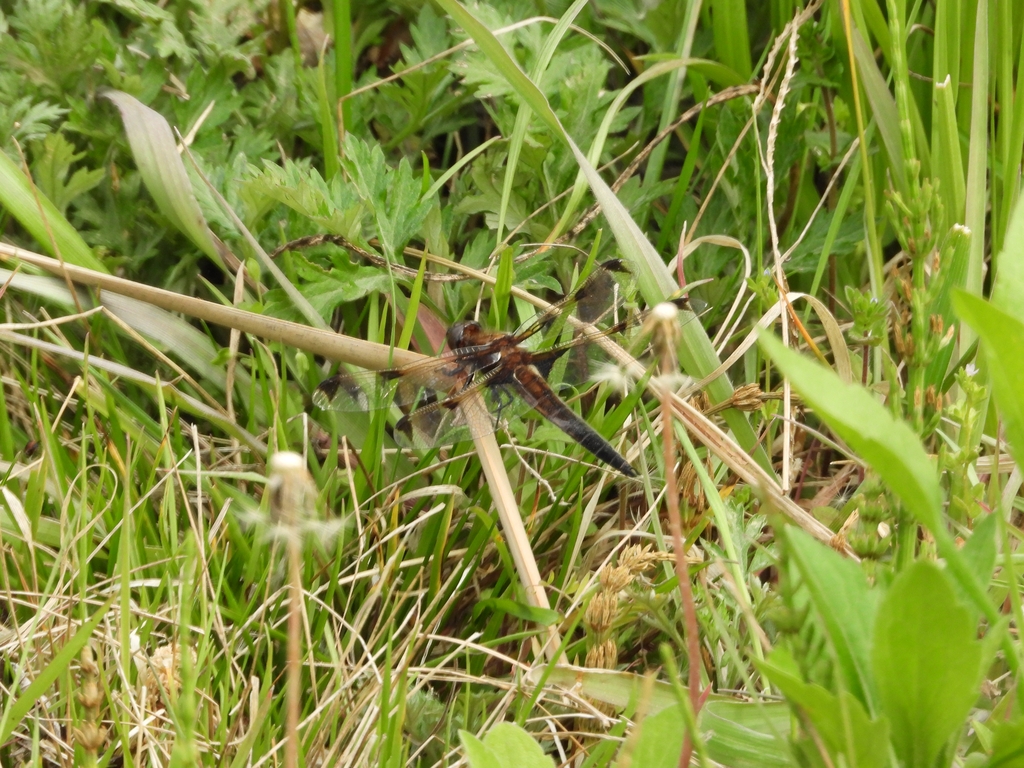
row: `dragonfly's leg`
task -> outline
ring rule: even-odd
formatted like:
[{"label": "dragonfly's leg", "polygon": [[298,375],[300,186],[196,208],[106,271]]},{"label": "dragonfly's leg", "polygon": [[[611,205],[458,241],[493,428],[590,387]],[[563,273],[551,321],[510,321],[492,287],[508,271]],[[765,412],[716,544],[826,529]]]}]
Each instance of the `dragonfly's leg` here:
[{"label": "dragonfly's leg", "polygon": [[513,393],[507,388],[503,386],[496,386],[492,388],[496,404],[496,417],[498,421],[501,421],[504,409],[513,403],[514,397]]}]

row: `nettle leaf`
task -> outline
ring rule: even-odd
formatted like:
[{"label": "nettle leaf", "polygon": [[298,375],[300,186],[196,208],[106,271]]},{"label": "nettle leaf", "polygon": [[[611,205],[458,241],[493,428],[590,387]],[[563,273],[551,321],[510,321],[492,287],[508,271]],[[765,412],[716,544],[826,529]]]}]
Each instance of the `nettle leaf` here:
[{"label": "nettle leaf", "polygon": [[103,168],[89,170],[84,168],[79,169],[68,179],[68,174],[72,165],[86,155],[82,153],[76,153],[73,145],[60,134],[52,134],[43,139],[36,153],[37,158],[33,166],[33,176],[39,188],[63,215],[66,211],[67,207],[75,198],[96,187],[107,173]]},{"label": "nettle leaf", "polygon": [[351,265],[346,268],[334,268],[326,272],[310,269],[318,274],[315,278],[311,277],[303,282],[303,294],[314,308],[326,319],[330,317],[336,307],[344,303],[360,299],[373,292],[388,292],[391,286],[388,275],[379,268]]},{"label": "nettle leaf", "polygon": [[52,129],[49,124],[57,120],[68,111],[46,102],[33,103],[31,97],[27,96],[5,105],[0,98],[0,133],[5,145],[9,145],[12,137],[24,142],[39,139],[50,133]]},{"label": "nettle leaf", "polygon": [[982,675],[983,648],[977,637],[977,622],[970,611],[959,603],[947,577],[934,563],[919,561],[898,575],[880,606],[875,623],[872,658],[874,675],[882,707],[892,725],[892,743],[903,764],[909,768],[932,766],[945,745],[964,725],[965,719],[977,697]]},{"label": "nettle leaf", "polygon": [[228,76],[241,72],[250,80],[256,75],[252,61],[263,49],[263,38],[266,33],[252,34],[261,25],[255,4],[248,0],[208,0],[204,3],[196,4],[197,10],[189,12],[194,24],[191,32],[199,50],[207,60],[217,60],[226,68]]},{"label": "nettle leaf", "polygon": [[250,165],[250,171],[254,176],[242,184],[241,197],[256,210],[260,209],[267,198],[281,203],[321,226],[327,232],[351,237],[361,230],[367,207],[361,202],[354,189],[344,183],[340,176],[328,182],[314,169],[287,160],[283,168],[266,160],[262,170]]},{"label": "nettle leaf", "polygon": [[375,144],[372,148],[350,132],[345,139],[342,166],[365,204],[369,206],[375,217],[377,229],[386,256],[394,256],[420,228],[434,203],[432,199],[421,200],[422,191],[420,179],[413,174],[411,166],[405,158],[401,160],[396,170],[387,165],[381,147]]}]

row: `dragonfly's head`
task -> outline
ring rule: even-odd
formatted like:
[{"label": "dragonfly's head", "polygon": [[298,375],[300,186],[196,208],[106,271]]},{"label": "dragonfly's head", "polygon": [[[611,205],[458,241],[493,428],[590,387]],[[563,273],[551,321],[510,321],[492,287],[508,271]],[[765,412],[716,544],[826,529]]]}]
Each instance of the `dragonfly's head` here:
[{"label": "dragonfly's head", "polygon": [[482,334],[482,329],[480,323],[473,321],[463,321],[457,323],[450,327],[447,333],[447,342],[449,349],[454,350],[474,346],[480,343],[480,338]]}]

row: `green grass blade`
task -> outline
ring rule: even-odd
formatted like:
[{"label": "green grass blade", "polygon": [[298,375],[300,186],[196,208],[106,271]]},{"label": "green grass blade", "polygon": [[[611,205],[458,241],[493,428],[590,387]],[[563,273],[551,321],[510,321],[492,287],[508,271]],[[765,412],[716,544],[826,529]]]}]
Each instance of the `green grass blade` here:
[{"label": "green grass blade", "polygon": [[127,136],[136,164],[148,190],[162,213],[201,250],[223,269],[224,263],[215,237],[209,228],[193,193],[189,177],[178,153],[176,143],[170,127],[164,117],[128,94],[118,91],[108,91],[102,95],[115,104],[121,114]]},{"label": "green grass blade", "polygon": [[[511,197],[517,165],[532,113],[528,104],[524,101],[520,106],[509,142],[508,154],[500,204],[498,214],[496,241],[501,242],[508,205]],[[563,14],[547,38],[533,70],[531,78],[538,82],[547,68],[558,46],[572,23],[586,4],[588,0],[578,0]]]},{"label": "green grass blade", "polygon": [[864,89],[879,131],[891,168],[891,175],[898,190],[903,195],[907,195],[907,182],[897,106],[871,51],[858,31],[853,29],[853,48]]},{"label": "green grass blade", "polygon": [[948,229],[953,223],[963,220],[966,193],[965,189],[964,168],[954,101],[954,91],[949,77],[945,81],[936,83],[934,87],[933,140],[934,169],[939,181],[938,193],[943,200],[946,217],[943,227]]},{"label": "green grass blade", "polygon": [[9,701],[0,724],[0,744],[7,742],[14,730],[46,693],[59,676],[67,673],[71,663],[91,637],[96,628],[117,596],[112,596],[86,621],[45,667],[22,692],[20,696]]},{"label": "green grass blade", "polygon": [[[74,265],[102,272],[108,271],[95,255],[78,232],[46,197],[37,189],[38,201],[26,176],[8,155],[0,150],[0,205],[11,213],[47,253]],[[54,245],[59,252],[55,252]]]},{"label": "green grass blade", "polygon": [[[986,215],[989,200],[987,180],[988,162],[989,60],[988,33],[989,29],[988,0],[978,0],[974,45],[973,75],[971,93],[971,111],[965,206],[965,223],[972,233],[965,290],[981,295],[984,271]],[[961,336],[962,349],[967,347],[972,339]]]}]

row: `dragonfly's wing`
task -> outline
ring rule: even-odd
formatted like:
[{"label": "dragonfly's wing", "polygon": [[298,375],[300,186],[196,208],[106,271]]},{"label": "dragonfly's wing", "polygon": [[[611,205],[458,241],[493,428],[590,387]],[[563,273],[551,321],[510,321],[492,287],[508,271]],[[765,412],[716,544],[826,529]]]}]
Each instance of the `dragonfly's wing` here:
[{"label": "dragonfly's wing", "polygon": [[617,259],[604,262],[596,266],[588,278],[574,290],[541,312],[515,333],[516,343],[520,343],[542,332],[546,334],[560,334],[570,314],[585,322],[593,324],[603,323],[616,307],[621,306],[629,292],[634,279],[623,263]]},{"label": "dragonfly's wing", "polygon": [[470,347],[403,367],[379,371],[341,372],[323,381],[313,393],[313,403],[321,409],[344,411],[368,411],[388,408],[393,404],[407,410],[445,398],[464,389],[496,362],[497,356],[487,347]]},{"label": "dragonfly's wing", "polygon": [[486,377],[475,385],[457,395],[425,405],[409,413],[396,423],[394,433],[396,442],[407,447],[426,449],[455,443],[471,439],[474,434],[487,434],[495,431],[505,424],[523,415],[530,408],[513,388],[506,385],[491,385]]},{"label": "dragonfly's wing", "polygon": [[[533,361],[540,372],[556,389],[575,387],[599,381],[628,385],[632,383],[614,355],[610,354],[601,338],[606,338],[622,348],[631,356],[650,364],[650,336],[647,328],[650,311],[634,312],[624,315],[620,314],[611,325],[607,325],[595,334],[586,335],[579,331],[567,332],[563,336],[563,341],[547,348],[532,353]],[[691,310],[681,315],[679,322],[684,325],[697,317]]]}]

